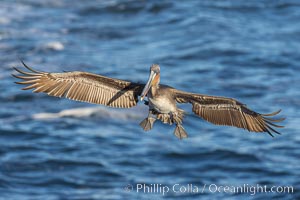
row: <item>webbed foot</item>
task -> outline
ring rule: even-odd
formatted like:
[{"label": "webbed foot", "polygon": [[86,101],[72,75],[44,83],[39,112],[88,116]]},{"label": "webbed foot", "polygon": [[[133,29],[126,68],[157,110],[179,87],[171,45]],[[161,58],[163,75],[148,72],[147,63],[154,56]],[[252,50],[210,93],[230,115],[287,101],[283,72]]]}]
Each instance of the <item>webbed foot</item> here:
[{"label": "webbed foot", "polygon": [[146,131],[148,131],[152,129],[153,127],[153,125],[156,119],[152,117],[148,117],[144,119],[139,125]]},{"label": "webbed foot", "polygon": [[176,127],[174,131],[175,136],[180,139],[187,138],[188,137],[187,133],[181,125],[176,125]]}]

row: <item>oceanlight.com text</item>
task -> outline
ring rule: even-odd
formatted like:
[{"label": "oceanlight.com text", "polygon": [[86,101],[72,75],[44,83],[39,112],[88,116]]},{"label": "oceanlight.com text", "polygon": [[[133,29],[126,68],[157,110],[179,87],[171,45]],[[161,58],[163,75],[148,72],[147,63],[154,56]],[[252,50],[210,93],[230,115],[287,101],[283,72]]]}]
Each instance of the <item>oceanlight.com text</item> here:
[{"label": "oceanlight.com text", "polygon": [[234,194],[243,193],[251,195],[255,195],[258,193],[284,193],[291,194],[295,191],[293,186],[286,186],[272,185],[272,186],[256,184],[256,185],[245,184],[239,185],[231,185],[209,184],[204,184],[200,185],[192,184],[179,184],[177,183],[172,185],[156,184],[150,184],[138,183],[133,185],[129,184],[123,188],[128,192],[132,192],[150,194],[160,194],[165,195],[169,193],[213,193],[211,194],[218,193],[223,193]]}]

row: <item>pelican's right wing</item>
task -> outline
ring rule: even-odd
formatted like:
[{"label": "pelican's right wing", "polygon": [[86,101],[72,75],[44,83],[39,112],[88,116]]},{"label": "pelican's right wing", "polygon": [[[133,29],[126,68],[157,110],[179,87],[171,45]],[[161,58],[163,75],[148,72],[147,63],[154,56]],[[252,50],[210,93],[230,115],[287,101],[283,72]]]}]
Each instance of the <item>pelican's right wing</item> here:
[{"label": "pelican's right wing", "polygon": [[272,127],[280,128],[284,127],[273,123],[284,121],[284,118],[274,119],[269,117],[277,115],[280,111],[268,114],[261,114],[251,110],[245,105],[234,99],[230,98],[190,93],[174,89],[173,91],[175,98],[178,103],[191,103],[193,107],[193,112],[200,117],[214,124],[219,125],[235,126],[236,127],[246,129],[253,132],[266,132],[273,136],[272,132],[279,134],[281,134]]},{"label": "pelican's right wing", "polygon": [[51,96],[61,97],[65,97],[73,100],[91,103],[100,104],[107,106],[119,108],[129,108],[135,106],[138,101],[138,97],[142,92],[144,85],[107,77],[95,74],[77,71],[72,72],[56,73],[41,72],[32,69],[22,62],[25,68],[26,68],[31,72],[26,72],[16,68],[13,69],[22,74],[21,76],[12,74],[14,77],[25,80],[24,81],[15,83],[21,84],[30,85],[22,89],[26,90],[34,88],[33,92],[44,92]]}]

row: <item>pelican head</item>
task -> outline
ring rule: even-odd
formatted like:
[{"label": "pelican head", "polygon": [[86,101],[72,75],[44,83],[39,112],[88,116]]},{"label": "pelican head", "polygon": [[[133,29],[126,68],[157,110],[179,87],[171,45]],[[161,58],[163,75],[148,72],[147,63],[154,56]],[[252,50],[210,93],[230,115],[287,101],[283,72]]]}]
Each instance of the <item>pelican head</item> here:
[{"label": "pelican head", "polygon": [[150,68],[150,73],[149,78],[146,85],[145,86],[142,92],[141,97],[141,102],[144,99],[148,92],[150,88],[154,86],[155,87],[157,87],[159,85],[160,79],[160,66],[157,64],[152,64]]}]

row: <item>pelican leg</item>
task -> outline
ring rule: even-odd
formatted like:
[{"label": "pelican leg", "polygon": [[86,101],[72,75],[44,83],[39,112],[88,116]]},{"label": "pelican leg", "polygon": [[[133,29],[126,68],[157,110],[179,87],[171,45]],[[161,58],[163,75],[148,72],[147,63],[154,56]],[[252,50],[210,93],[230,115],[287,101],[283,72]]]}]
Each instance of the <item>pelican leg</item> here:
[{"label": "pelican leg", "polygon": [[148,117],[143,120],[139,125],[146,131],[148,131],[152,129],[153,127],[153,125],[156,120],[157,119],[153,117],[153,115],[152,111],[149,111],[148,116]]},{"label": "pelican leg", "polygon": [[182,121],[183,117],[182,113],[178,112],[179,113],[170,113],[170,117],[172,118],[172,122],[173,120],[176,124],[176,127],[174,131],[174,134],[177,138],[181,139],[186,138],[188,137],[187,133],[183,127],[182,125]]}]

